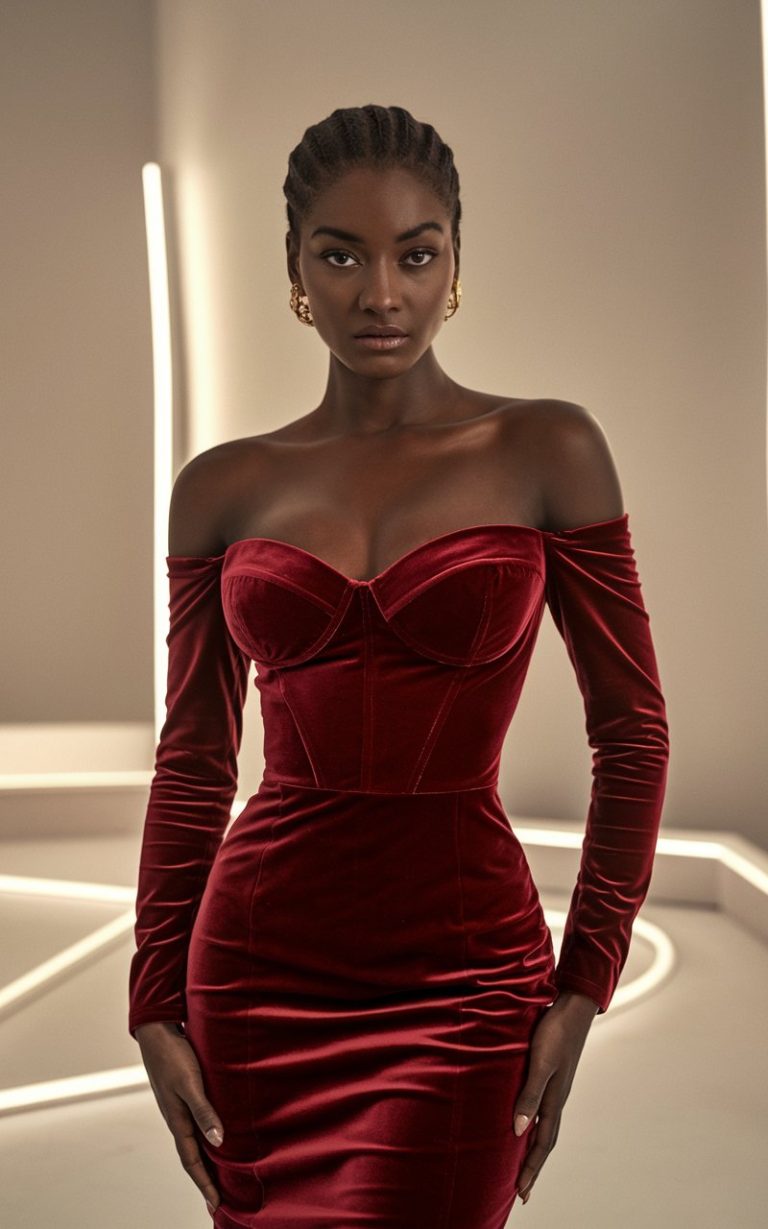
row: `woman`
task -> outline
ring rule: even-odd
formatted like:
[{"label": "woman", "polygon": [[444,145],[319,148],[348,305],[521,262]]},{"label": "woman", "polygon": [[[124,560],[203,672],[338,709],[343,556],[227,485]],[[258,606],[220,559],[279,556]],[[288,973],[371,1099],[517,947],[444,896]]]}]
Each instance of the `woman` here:
[{"label": "woman", "polygon": [[[184,1166],[206,1198],[216,1226],[502,1229],[518,1192],[525,1202],[551,1148],[591,1022],[609,1003],[628,952],[632,922],[648,890],[666,780],[668,743],[665,707],[617,474],[605,436],[592,414],[572,403],[497,396],[463,387],[441,370],[431,343],[459,306],[459,183],[449,146],[401,107],[342,108],[307,130],[289,160],[287,259],[293,310],[330,348],[328,384],[318,407],[279,430],[211,448],[185,465],[175,482],[170,514],[169,690],[141,848],[129,1023]],[[581,864],[557,966],[536,886],[497,793],[500,750],[522,687],[545,604],[564,638],[584,699],[595,777]],[[253,660],[266,733],[264,778],[222,842],[236,788],[243,705]]]}]

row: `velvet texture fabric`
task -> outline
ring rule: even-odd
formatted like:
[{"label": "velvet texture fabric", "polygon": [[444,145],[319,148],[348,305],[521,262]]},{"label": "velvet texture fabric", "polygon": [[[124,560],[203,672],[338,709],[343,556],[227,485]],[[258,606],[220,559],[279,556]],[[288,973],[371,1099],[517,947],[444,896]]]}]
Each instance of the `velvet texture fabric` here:
[{"label": "velvet texture fabric", "polygon": [[[648,891],[666,782],[669,747],[665,707],[626,514],[557,533],[511,524],[475,525],[423,542],[370,580],[349,578],[304,548],[269,538],[245,538],[214,557],[167,556],[170,604],[167,714],[157,749],[139,868],[135,954],[131,965],[129,1030],[154,1019],[182,1022],[226,1134],[220,1150],[198,1136],[222,1200],[213,1223],[219,1229],[247,1226],[411,1229],[504,1229],[532,1132],[517,1139],[511,1123],[535,1026],[561,990],[578,990],[606,1011],[627,957],[633,921]],[[558,962],[529,866],[496,791],[501,749],[522,688],[546,605],[564,641],[582,693],[593,762],[593,784],[580,865]],[[263,713],[265,769],[260,785],[223,839],[236,789],[243,708],[252,660]]]}]

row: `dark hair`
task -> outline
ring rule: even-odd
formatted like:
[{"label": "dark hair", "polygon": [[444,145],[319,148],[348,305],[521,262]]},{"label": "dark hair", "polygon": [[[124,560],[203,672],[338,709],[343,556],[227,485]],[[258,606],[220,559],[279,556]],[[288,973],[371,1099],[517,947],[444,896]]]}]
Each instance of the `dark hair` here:
[{"label": "dark hair", "polygon": [[459,176],[454,164],[452,149],[442,140],[432,125],[418,121],[403,107],[368,104],[361,107],[336,108],[328,117],[306,129],[301,141],[289,155],[289,170],[283,186],[289,230],[298,238],[300,223],[320,193],[354,166],[402,167],[414,173],[434,191],[450,215],[452,236],[457,252],[460,244],[459,231],[462,210],[459,195]]}]

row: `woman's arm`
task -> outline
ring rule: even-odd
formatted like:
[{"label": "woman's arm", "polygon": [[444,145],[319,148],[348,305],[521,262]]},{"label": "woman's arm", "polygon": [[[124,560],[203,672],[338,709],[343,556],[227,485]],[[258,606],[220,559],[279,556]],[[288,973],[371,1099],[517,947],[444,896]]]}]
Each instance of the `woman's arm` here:
[{"label": "woman's arm", "polygon": [[629,951],[633,921],[648,891],[666,785],[669,749],[666,711],[654,649],[617,473],[605,435],[596,420],[580,407],[561,402],[548,427],[546,502],[549,530],[545,535],[546,597],[555,625],[563,638],[583,698],[588,740],[593,752],[593,783],[577,882],[574,888],[555,975],[559,996],[542,1017],[532,1039],[529,1073],[513,1112],[517,1135],[531,1129],[531,1143],[517,1187],[525,1202],[543,1164],[556,1142],[562,1113],[593,1016],[607,1010]]},{"label": "woman's arm", "polygon": [[135,936],[137,949],[131,961],[129,988],[129,1030],[134,1037],[137,1026],[153,1021],[183,1022],[186,1018],[185,987],[187,949],[192,925],[212,863],[228,823],[237,785],[237,760],[242,734],[242,711],[246,699],[250,659],[232,639],[223,616],[220,588],[223,555],[202,553],[220,545],[215,526],[215,494],[219,487],[211,479],[211,455],[204,454],[182,470],[176,481],[170,508],[169,541],[173,553],[168,556],[169,600],[168,665],[165,723],[160,733],[145,820],[138,875]]},{"label": "woman's arm", "polygon": [[551,433],[551,461],[546,491],[547,515],[555,530],[546,537],[546,596],[551,615],[565,643],[583,699],[587,738],[593,753],[593,782],[579,872],[565,928],[556,977],[558,987],[593,997],[601,1013],[607,1009],[628,954],[632,923],[648,891],[665,791],[669,753],[667,717],[648,614],[645,607],[627,513],[622,512],[621,491],[609,445],[596,419],[576,405],[564,410]]}]

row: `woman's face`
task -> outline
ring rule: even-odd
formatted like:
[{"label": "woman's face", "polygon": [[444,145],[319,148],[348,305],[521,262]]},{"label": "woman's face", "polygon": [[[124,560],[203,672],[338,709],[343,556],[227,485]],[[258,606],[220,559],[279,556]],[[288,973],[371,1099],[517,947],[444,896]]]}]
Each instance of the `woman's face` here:
[{"label": "woman's face", "polygon": [[[432,190],[407,170],[360,167],[350,170],[320,195],[302,225],[298,254],[288,236],[288,271],[292,281],[298,281],[307,297],[317,331],[339,361],[353,371],[390,376],[413,365],[429,347],[444,322],[456,266],[449,215]],[[394,326],[407,335],[402,342],[388,348],[377,348],[357,339],[357,334],[376,327]]]}]

